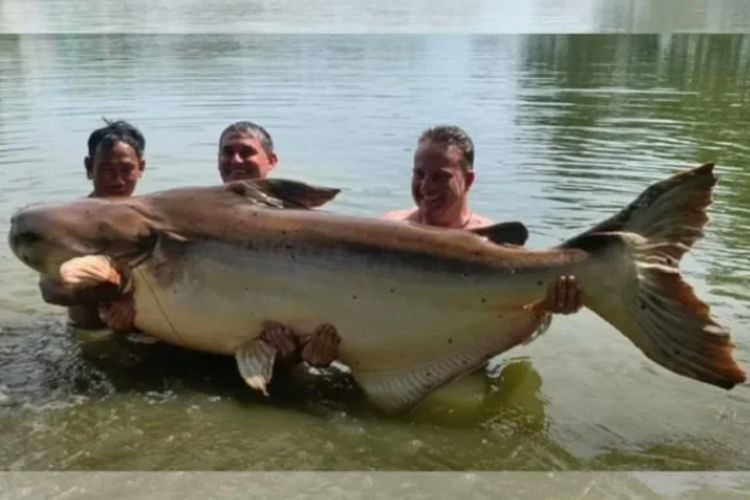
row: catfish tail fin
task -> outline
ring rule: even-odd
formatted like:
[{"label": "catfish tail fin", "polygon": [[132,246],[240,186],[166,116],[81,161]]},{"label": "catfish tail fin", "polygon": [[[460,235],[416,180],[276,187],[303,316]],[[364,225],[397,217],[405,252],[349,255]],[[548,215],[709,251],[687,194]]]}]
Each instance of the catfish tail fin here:
[{"label": "catfish tail fin", "polygon": [[675,175],[648,188],[632,203],[618,214],[585,233],[563,244],[562,248],[578,248],[601,257],[603,263],[590,287],[584,283],[585,305],[623,333],[652,360],[677,373],[728,389],[745,381],[745,374],[731,356],[734,346],[728,331],[711,318],[709,307],[696,296],[691,286],[684,281],[678,269],[680,259],[702,235],[702,229],[707,221],[706,208],[711,203],[711,191],[717,180],[713,172],[713,164],[706,165]]},{"label": "catfish tail fin", "polygon": [[728,389],[745,381],[745,374],[732,357],[734,346],[728,330],[718,324],[710,315],[709,307],[696,296],[691,286],[681,278],[674,256],[682,250],[677,244],[653,243],[633,233],[600,233],[583,236],[572,242],[574,246],[594,253],[606,252],[608,265],[600,270],[599,276],[607,276],[604,287],[593,293],[585,293],[585,305],[611,324],[627,337],[651,359],[673,372]]}]

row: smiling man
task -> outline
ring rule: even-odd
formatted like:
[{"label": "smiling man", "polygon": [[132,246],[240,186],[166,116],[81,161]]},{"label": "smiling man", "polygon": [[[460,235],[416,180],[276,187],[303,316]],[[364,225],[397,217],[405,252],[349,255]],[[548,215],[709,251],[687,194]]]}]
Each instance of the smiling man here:
[{"label": "smiling man", "polygon": [[278,163],[278,158],[274,151],[273,141],[269,133],[261,126],[248,121],[240,121],[230,125],[222,131],[219,142],[218,167],[223,183],[239,180],[265,179]]},{"label": "smiling man", "polygon": [[420,136],[415,154],[411,187],[412,196],[416,205],[413,209],[393,211],[383,215],[384,219],[401,220],[438,227],[460,229],[472,229],[492,224],[490,219],[471,211],[468,204],[468,195],[475,179],[475,173],[473,168],[474,156],[474,145],[467,133],[457,126],[437,126],[427,130]]},{"label": "smiling man", "polygon": [[[475,151],[473,142],[467,133],[459,127],[451,125],[439,125],[424,131],[418,141],[414,157],[411,185],[412,196],[416,207],[411,209],[392,211],[383,215],[384,219],[397,220],[449,229],[475,229],[493,224],[491,219],[471,211],[468,201],[469,192],[475,181],[474,162]],[[555,282],[551,283],[546,300],[540,304],[540,312],[570,314],[578,311],[582,306],[582,293],[574,276],[562,276]]]},{"label": "smiling man", "polygon": [[[265,179],[278,163],[278,157],[275,152],[272,137],[264,127],[249,121],[238,121],[225,128],[220,135],[218,157],[218,168],[223,182],[227,183],[232,181]],[[259,337],[276,349],[276,359],[283,364],[289,364],[301,359],[313,366],[327,366],[334,360],[340,339],[333,327],[321,328],[301,342],[299,336],[289,328],[275,321],[269,320],[263,326]]]}]

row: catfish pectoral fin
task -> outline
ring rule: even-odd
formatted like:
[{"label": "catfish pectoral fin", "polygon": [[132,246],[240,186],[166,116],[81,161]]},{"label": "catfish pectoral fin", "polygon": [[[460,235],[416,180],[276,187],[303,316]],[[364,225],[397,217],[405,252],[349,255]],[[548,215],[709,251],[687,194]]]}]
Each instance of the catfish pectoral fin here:
[{"label": "catfish pectoral fin", "polygon": [[256,338],[248,341],[240,345],[235,352],[235,356],[239,371],[245,382],[252,388],[261,392],[266,396],[268,396],[267,386],[270,382],[273,374],[273,368],[277,353],[276,349],[268,343],[260,338]]},{"label": "catfish pectoral fin", "polygon": [[511,222],[505,222],[470,230],[471,232],[484,237],[496,244],[514,245],[523,246],[528,238],[528,231],[523,223],[515,221]]}]

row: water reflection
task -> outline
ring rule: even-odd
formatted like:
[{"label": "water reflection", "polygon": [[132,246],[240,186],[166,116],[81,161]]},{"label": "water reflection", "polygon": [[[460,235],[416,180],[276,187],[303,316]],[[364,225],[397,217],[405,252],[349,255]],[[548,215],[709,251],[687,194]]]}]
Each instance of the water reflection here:
[{"label": "water reflection", "polygon": [[534,369],[531,361],[527,359],[515,360],[508,359],[495,366],[489,376],[483,370],[466,376],[451,383],[428,396],[419,406],[414,409],[412,417],[418,422],[428,422],[437,425],[455,427],[473,427],[479,425],[501,426],[507,434],[533,434],[545,431],[544,401],[541,390],[542,384],[541,374]]},{"label": "water reflection", "polygon": [[166,33],[549,33],[626,32],[630,33],[677,32],[746,32],[750,22],[750,14],[743,0],[692,0],[688,6],[682,0],[623,0],[613,3],[607,0],[531,0],[518,4],[480,0],[469,0],[460,5],[446,0],[385,0],[377,4],[361,0],[354,0],[335,6],[323,0],[308,0],[302,9],[296,3],[267,0],[229,0],[215,4],[184,0],[163,2],[155,5],[143,0],[83,0],[73,3],[62,0],[5,0],[0,11],[0,32],[51,33],[89,32]]},{"label": "water reflection", "polygon": [[[742,35],[645,35],[641,36],[543,36],[527,38],[524,42],[522,111],[517,122],[519,127],[527,128],[537,142],[549,144],[543,154],[549,159],[532,166],[538,173],[548,197],[563,203],[571,203],[578,198],[584,210],[616,210],[636,192],[659,176],[666,176],[679,165],[696,165],[709,161],[717,162],[721,181],[713,210],[716,223],[709,225],[708,232],[725,243],[697,257],[711,269],[708,275],[716,294],[740,299],[747,304],[749,297],[746,285],[750,272],[746,259],[738,260],[730,249],[746,247],[750,233],[747,198],[750,192],[750,171],[746,168],[750,130],[741,124],[749,120],[750,37]],[[577,217],[570,218],[568,212],[563,212],[552,224],[577,225]],[[580,199],[581,190],[596,192],[597,196]],[[737,313],[745,321],[748,316],[747,305]]]}]

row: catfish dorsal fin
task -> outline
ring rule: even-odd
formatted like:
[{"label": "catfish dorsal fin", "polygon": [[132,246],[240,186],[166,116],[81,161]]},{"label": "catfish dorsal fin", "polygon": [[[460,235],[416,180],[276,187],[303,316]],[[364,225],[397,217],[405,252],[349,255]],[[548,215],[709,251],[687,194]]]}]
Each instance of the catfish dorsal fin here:
[{"label": "catfish dorsal fin", "polygon": [[523,246],[528,238],[528,231],[523,223],[515,221],[510,222],[505,222],[469,230],[473,233],[484,237],[496,244],[516,245]]},{"label": "catfish dorsal fin", "polygon": [[229,182],[226,187],[229,191],[243,197],[249,202],[273,208],[301,208],[306,209],[318,207],[333,199],[340,191],[340,189],[317,186],[297,181],[285,179],[259,179]]}]

